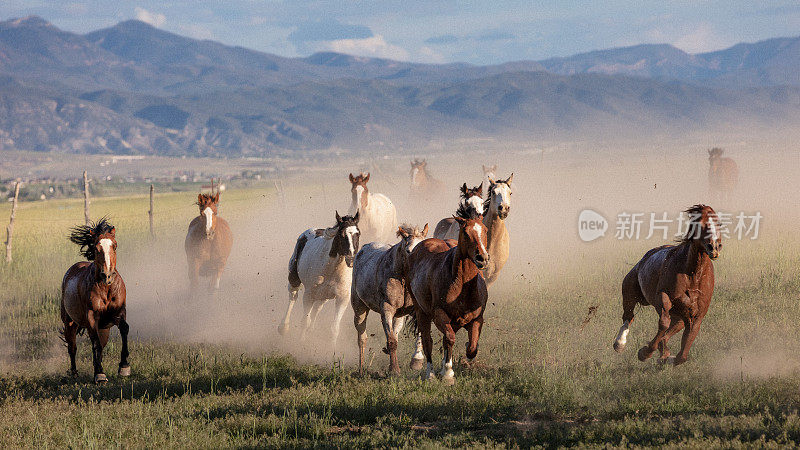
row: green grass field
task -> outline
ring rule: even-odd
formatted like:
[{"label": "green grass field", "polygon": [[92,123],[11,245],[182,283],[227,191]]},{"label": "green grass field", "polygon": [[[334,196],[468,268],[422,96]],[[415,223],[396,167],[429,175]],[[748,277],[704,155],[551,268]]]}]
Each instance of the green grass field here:
[{"label": "green grass field", "polygon": [[[407,368],[397,379],[383,376],[387,358],[380,352],[383,342],[376,314],[369,317],[373,358],[368,377],[355,376],[352,333],[344,336],[339,344],[349,348],[350,356],[310,362],[260,340],[256,350],[227,343],[197,342],[136,334],[136,329],[149,319],[130,315],[132,377],[122,380],[114,372],[119,355],[119,337],[115,331],[104,355],[110,383],[96,387],[92,382],[88,338],[79,338],[79,378],[67,378],[68,358],[58,338],[60,281],[65,269],[78,259],[77,249],[65,240],[67,227],[82,222],[83,213],[80,199],[21,204],[14,242],[14,262],[0,270],[0,447],[135,447],[523,447],[538,446],[779,447],[800,445],[800,342],[796,328],[800,320],[800,240],[792,237],[792,226],[773,226],[757,242],[727,244],[717,265],[717,287],[709,314],[686,364],[677,368],[636,361],[635,352],[656,331],[655,313],[639,309],[625,354],[615,354],[610,347],[621,320],[619,280],[651,243],[607,241],[568,252],[567,257],[530,263],[519,257],[492,291],[477,362],[471,369],[457,367],[455,386],[423,381]],[[110,214],[119,231],[120,253],[154,253],[165,242],[178,249],[189,220],[196,214],[192,193],[170,193],[157,196],[155,245],[148,240],[146,196],[93,199],[92,212]],[[234,226],[247,221],[254,198],[268,205],[276,200],[272,191],[234,190],[224,194],[224,212]],[[286,281],[267,290],[279,296],[275,307],[283,312]],[[305,224],[293,224],[279,248],[291,249],[291,240]],[[274,272],[283,278],[288,253],[277,254]],[[401,363],[407,364],[411,346],[408,337],[401,345]],[[278,322],[269,317],[262,326],[273,331]],[[465,335],[461,332],[456,349],[462,354]],[[351,316],[347,313],[342,327],[351,331]],[[0,205],[0,219],[8,216],[8,205]],[[174,266],[183,276],[182,254]],[[590,306],[597,306],[596,314],[586,316]],[[125,275],[130,286],[136,276]],[[436,349],[441,336],[433,335]]]}]

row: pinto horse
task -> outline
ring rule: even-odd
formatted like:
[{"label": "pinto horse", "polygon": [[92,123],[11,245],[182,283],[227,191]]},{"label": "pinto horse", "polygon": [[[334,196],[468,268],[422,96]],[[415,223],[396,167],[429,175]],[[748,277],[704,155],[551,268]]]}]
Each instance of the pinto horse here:
[{"label": "pinto horse", "polygon": [[340,217],[336,211],[336,223],[333,227],[325,229],[308,229],[299,236],[289,262],[288,286],[290,301],[283,321],[279,328],[279,334],[285,334],[288,329],[292,309],[297,299],[300,288],[304,286],[303,303],[306,317],[303,332],[303,337],[315,322],[321,307],[330,299],[335,299],[336,312],[332,326],[333,342],[335,346],[340,328],[340,323],[350,299],[354,260],[359,247],[360,232],[358,226],[360,216],[358,212],[353,216]]},{"label": "pinto horse", "polygon": [[450,240],[428,239],[420,243],[408,258],[407,283],[416,311],[417,326],[421,334],[426,363],[425,379],[433,379],[431,321],[442,332],[444,353],[440,375],[446,382],[452,382],[454,378],[452,358],[456,332],[463,327],[469,332],[466,354],[471,361],[477,354],[479,338],[483,322],[483,316],[488,297],[487,288],[481,271],[486,265],[490,258],[486,248],[487,230],[478,215],[467,218],[457,216],[456,220],[460,225],[458,241]]},{"label": "pinto horse", "polygon": [[215,194],[199,194],[196,204],[199,206],[200,214],[191,221],[185,240],[185,251],[187,259],[191,295],[196,293],[199,276],[211,276],[211,288],[219,289],[220,279],[231,251],[233,240],[232,233],[227,221],[218,216],[219,192]]},{"label": "pinto horse", "polygon": [[689,226],[687,232],[678,245],[666,245],[649,250],[622,280],[623,309],[623,324],[614,342],[614,349],[619,353],[625,348],[630,324],[634,318],[634,310],[637,304],[652,305],[659,316],[658,330],[652,341],[638,351],[638,359],[645,362],[658,348],[661,362],[669,362],[670,354],[667,344],[671,336],[685,328],[679,352],[673,362],[677,365],[687,361],[689,350],[698,333],[703,319],[710,305],[714,288],[714,270],[712,261],[718,257],[722,246],[718,216],[710,206],[698,204],[684,211],[689,215]]},{"label": "pinto horse", "polygon": [[411,163],[411,168],[410,173],[411,183],[409,195],[410,202],[418,202],[435,200],[444,192],[444,186],[440,181],[432,177],[427,170],[427,163],[426,159],[419,160],[415,158]]},{"label": "pinto horse", "polygon": [[[351,302],[354,312],[354,322],[358,335],[359,357],[359,372],[364,373],[364,350],[367,339],[366,320],[370,309],[380,314],[387,343],[385,352],[389,354],[391,371],[395,374],[399,374],[400,370],[397,358],[397,346],[399,334],[403,327],[406,314],[413,314],[413,302],[405,287],[405,276],[408,256],[420,242],[426,238],[428,231],[428,224],[422,230],[405,224],[398,227],[397,236],[402,240],[393,246],[371,243],[364,246],[356,256],[353,271],[353,282],[351,290]],[[421,347],[421,340],[417,338],[417,347],[412,359],[411,367],[419,370],[422,366],[423,355]]]},{"label": "pinto horse", "polygon": [[709,157],[709,170],[708,174],[709,188],[712,195],[719,199],[727,199],[734,191],[738,182],[738,167],[735,161],[731,158],[722,156],[724,150],[720,148],[713,148],[708,151]]},{"label": "pinto horse", "polygon": [[362,173],[355,177],[350,172],[351,192],[352,198],[348,214],[353,215],[358,211],[360,216],[359,228],[362,234],[362,239],[366,242],[374,242],[388,243],[394,240],[397,227],[397,215],[395,207],[389,198],[382,194],[377,194],[370,193],[367,184],[370,178],[370,173],[364,174]]},{"label": "pinto horse", "polygon": [[[483,189],[481,185],[472,188],[468,188],[465,182],[460,189],[461,193],[458,210],[456,215],[467,216],[474,214],[483,216],[484,212],[484,202],[482,198]],[[438,239],[458,239],[459,224],[452,216],[439,221],[434,231],[434,237]]]},{"label": "pinto horse", "polygon": [[491,285],[497,280],[500,271],[508,260],[510,252],[510,240],[508,231],[504,223],[510,212],[512,191],[511,184],[513,177],[513,173],[505,180],[491,180],[484,209],[483,223],[487,228],[487,248],[490,258],[483,272],[487,285]]},{"label": "pinto horse", "polygon": [[61,314],[63,325],[62,335],[67,347],[70,360],[70,371],[73,376],[77,375],[76,362],[76,335],[87,329],[92,346],[92,355],[95,383],[104,383],[109,381],[102,367],[103,350],[108,341],[110,328],[115,325],[119,328],[122,341],[122,347],[118,373],[121,376],[129,376],[131,371],[128,359],[129,354],[127,341],[129,326],[126,320],[126,286],[116,267],[116,249],[115,228],[104,217],[97,222],[72,228],[69,239],[81,247],[80,253],[88,260],[76,263],[67,270],[62,281]]}]

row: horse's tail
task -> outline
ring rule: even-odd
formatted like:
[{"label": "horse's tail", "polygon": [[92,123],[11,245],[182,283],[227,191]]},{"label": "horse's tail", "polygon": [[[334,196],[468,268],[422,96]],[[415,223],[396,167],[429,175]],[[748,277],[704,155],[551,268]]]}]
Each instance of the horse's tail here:
[{"label": "horse's tail", "polygon": [[404,333],[406,337],[416,338],[419,331],[417,318],[416,315],[416,311],[412,311],[411,313],[406,316],[405,325],[403,329],[403,333]]},{"label": "horse's tail", "polygon": [[305,232],[298,237],[289,265],[289,272],[288,277],[289,283],[292,288],[298,288],[301,284],[301,282],[298,271],[298,263],[304,248],[307,242],[308,238],[307,234]]}]

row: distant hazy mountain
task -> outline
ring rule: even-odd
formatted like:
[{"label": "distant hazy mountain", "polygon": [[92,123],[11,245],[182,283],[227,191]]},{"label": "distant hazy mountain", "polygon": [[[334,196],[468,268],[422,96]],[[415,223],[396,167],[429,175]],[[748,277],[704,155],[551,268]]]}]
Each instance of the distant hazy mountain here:
[{"label": "distant hazy mountain", "polygon": [[134,20],[82,36],[62,31],[38,17],[0,22],[0,147],[43,151],[164,154],[177,155],[260,155],[339,146],[347,148],[397,148],[450,137],[508,136],[530,138],[580,134],[679,133],[695,130],[796,123],[800,117],[799,39],[776,39],[693,56],[667,45],[642,45],[533,62],[522,61],[490,66],[459,64],[420,64],[321,52],[305,58],[289,58],[175,35]]}]

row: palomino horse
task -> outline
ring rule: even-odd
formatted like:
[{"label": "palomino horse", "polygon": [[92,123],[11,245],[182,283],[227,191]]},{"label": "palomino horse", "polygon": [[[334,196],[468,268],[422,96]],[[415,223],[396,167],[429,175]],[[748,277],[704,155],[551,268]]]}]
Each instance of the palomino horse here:
[{"label": "palomino horse", "polygon": [[[463,217],[468,217],[471,215],[478,215],[482,216],[484,213],[484,202],[482,198],[483,189],[481,185],[472,188],[468,188],[465,182],[461,188],[461,196],[457,213]],[[434,231],[434,237],[438,239],[458,239],[459,224],[452,216],[439,221]]]},{"label": "palomino horse", "polygon": [[625,277],[622,283],[623,309],[623,324],[614,342],[614,349],[619,353],[625,348],[630,324],[634,318],[634,310],[637,304],[654,306],[659,317],[657,333],[651,342],[639,350],[638,357],[641,361],[648,359],[657,348],[660,352],[660,362],[667,362],[670,354],[667,344],[670,337],[685,327],[679,352],[674,359],[675,366],[687,360],[689,350],[698,333],[703,319],[709,307],[714,288],[714,271],[712,260],[718,258],[722,245],[717,214],[710,206],[697,204],[685,211],[690,215],[687,233],[678,245],[667,245],[650,249]]},{"label": "palomino horse", "polygon": [[482,164],[482,168],[483,178],[481,187],[482,187],[483,192],[488,192],[491,184],[491,180],[497,179],[495,174],[497,170],[497,165],[495,164],[491,166],[487,166]]},{"label": "palomino horse", "polygon": [[70,240],[81,247],[80,253],[88,260],[76,263],[67,270],[62,281],[61,316],[64,327],[62,333],[70,359],[70,371],[73,376],[77,375],[76,364],[76,337],[82,330],[87,329],[92,345],[92,355],[95,383],[103,383],[108,381],[102,366],[103,350],[108,341],[110,328],[115,325],[119,328],[122,341],[122,347],[118,373],[121,376],[130,376],[131,370],[127,359],[129,355],[127,340],[129,326],[126,320],[126,286],[116,267],[116,250],[115,229],[104,217],[96,223],[74,227],[71,231]]},{"label": "palomino horse", "polygon": [[510,212],[512,191],[511,184],[513,177],[513,173],[505,180],[491,181],[485,204],[483,222],[488,230],[487,247],[490,258],[483,272],[487,285],[494,283],[498,277],[500,271],[508,260],[510,252],[510,243],[509,234],[505,224],[505,220]]},{"label": "palomino horse", "polygon": [[478,215],[471,218],[456,217],[460,227],[458,241],[448,240],[428,239],[420,243],[408,258],[407,284],[415,306],[417,323],[421,335],[426,361],[425,379],[433,379],[431,320],[443,334],[444,355],[440,374],[445,381],[452,382],[454,378],[452,358],[456,331],[463,327],[469,332],[466,354],[471,361],[477,354],[479,337],[483,321],[483,315],[488,297],[487,288],[481,271],[490,259],[486,248],[487,230]]},{"label": "palomino horse", "polygon": [[335,299],[336,312],[332,329],[334,346],[339,333],[341,319],[350,300],[354,259],[359,247],[360,232],[358,226],[360,215],[340,217],[336,211],[336,225],[326,229],[308,229],[299,236],[289,262],[288,288],[290,295],[290,301],[282,324],[278,329],[282,335],[287,331],[292,310],[301,286],[305,287],[303,298],[306,319],[303,331],[303,337],[315,321],[322,306],[328,299]]},{"label": "palomino horse", "polygon": [[188,270],[191,295],[197,291],[198,276],[210,276],[212,289],[219,289],[220,279],[231,251],[233,240],[231,231],[227,222],[218,216],[219,192],[215,194],[199,194],[197,204],[201,213],[191,221],[185,240],[185,249],[188,265]]},{"label": "palomino horse", "polygon": [[[360,250],[356,258],[353,270],[353,282],[351,290],[351,302],[354,312],[354,323],[358,334],[359,358],[359,372],[364,373],[364,350],[367,338],[366,327],[366,320],[370,309],[380,314],[387,342],[385,351],[389,354],[391,371],[396,374],[400,373],[396,352],[399,334],[404,325],[405,315],[413,313],[413,302],[405,287],[405,276],[408,256],[420,242],[426,238],[428,231],[427,223],[423,230],[404,224],[397,231],[400,242],[392,246],[375,243],[369,243]],[[423,355],[421,347],[421,341],[418,337],[416,351],[412,358],[411,367],[419,370],[422,366]]]},{"label": "palomino horse", "polygon": [[708,177],[710,193],[716,198],[720,200],[728,198],[734,191],[738,182],[738,167],[735,161],[728,157],[722,157],[723,149],[719,148],[713,148],[708,151],[709,157],[709,168]]},{"label": "palomino horse", "polygon": [[411,163],[411,168],[410,173],[411,183],[409,195],[409,200],[413,202],[428,201],[437,199],[444,192],[444,186],[440,181],[433,178],[427,170],[427,163],[426,159],[419,160],[415,158]]},{"label": "palomino horse", "polygon": [[394,240],[394,234],[397,229],[397,215],[395,207],[389,198],[382,194],[376,194],[370,193],[367,184],[370,178],[370,174],[360,174],[354,177],[351,172],[350,176],[352,200],[349,211],[350,216],[360,211],[359,228],[362,234],[361,238],[366,242],[375,242],[387,243]]}]

